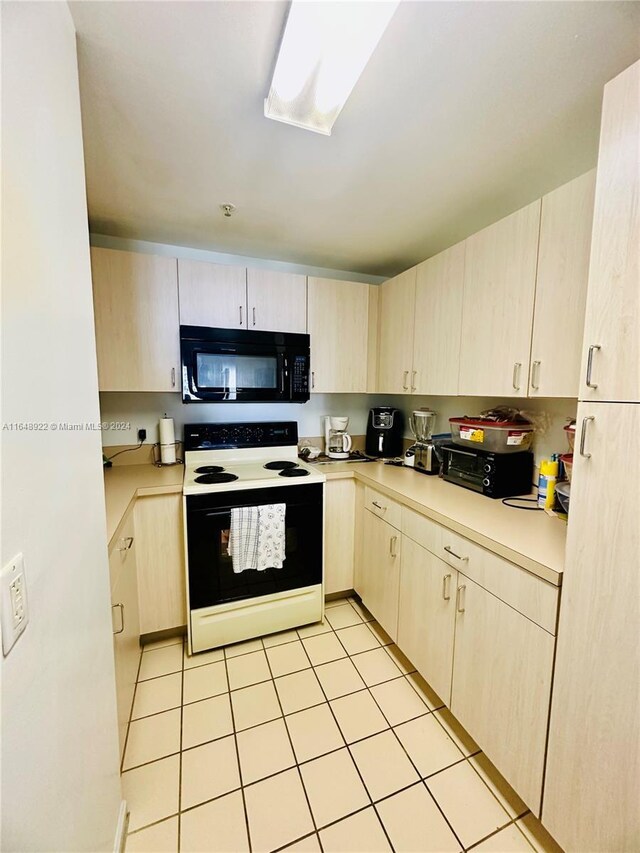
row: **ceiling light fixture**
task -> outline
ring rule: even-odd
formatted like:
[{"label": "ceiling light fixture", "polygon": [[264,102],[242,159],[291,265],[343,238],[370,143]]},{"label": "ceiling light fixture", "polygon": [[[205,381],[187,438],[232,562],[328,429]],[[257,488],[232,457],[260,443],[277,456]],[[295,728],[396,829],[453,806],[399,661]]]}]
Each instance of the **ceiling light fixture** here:
[{"label": "ceiling light fixture", "polygon": [[269,93],[264,104],[264,113],[266,117],[330,136],[332,127],[383,34],[398,5],[398,1],[374,0],[326,0],[319,2],[292,1]]}]

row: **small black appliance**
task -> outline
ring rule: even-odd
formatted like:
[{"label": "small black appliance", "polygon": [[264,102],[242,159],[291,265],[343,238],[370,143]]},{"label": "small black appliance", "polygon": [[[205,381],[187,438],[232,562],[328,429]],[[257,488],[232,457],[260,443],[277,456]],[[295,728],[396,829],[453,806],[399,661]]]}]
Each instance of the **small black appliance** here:
[{"label": "small black appliance", "polygon": [[381,406],[370,409],[367,424],[365,451],[367,455],[378,457],[393,457],[402,455],[404,442],[403,437],[403,416],[401,411],[389,406]]},{"label": "small black appliance", "polygon": [[533,453],[528,451],[506,454],[465,447],[452,443],[441,445],[440,450],[442,454],[442,467],[441,472],[444,479],[492,498],[502,498],[529,494],[532,488],[534,460]]}]

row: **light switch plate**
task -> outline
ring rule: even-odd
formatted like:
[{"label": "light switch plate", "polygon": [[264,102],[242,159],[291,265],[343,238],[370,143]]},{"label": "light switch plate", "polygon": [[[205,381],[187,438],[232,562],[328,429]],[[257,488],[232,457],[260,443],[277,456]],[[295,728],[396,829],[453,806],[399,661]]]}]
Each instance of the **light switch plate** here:
[{"label": "light switch plate", "polygon": [[7,655],[28,624],[28,611],[26,582],[23,555],[20,553],[4,566],[0,574],[0,616],[1,622],[3,655]]}]

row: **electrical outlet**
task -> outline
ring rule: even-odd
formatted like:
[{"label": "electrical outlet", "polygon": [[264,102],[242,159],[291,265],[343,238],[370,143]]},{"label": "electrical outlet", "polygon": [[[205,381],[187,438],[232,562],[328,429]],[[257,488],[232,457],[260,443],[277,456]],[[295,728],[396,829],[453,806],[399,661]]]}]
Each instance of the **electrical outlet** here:
[{"label": "electrical outlet", "polygon": [[147,434],[147,433],[146,429],[141,428],[139,429],[138,430],[138,440],[141,444],[142,443],[146,440]]},{"label": "electrical outlet", "polygon": [[20,552],[0,571],[0,610],[3,654],[6,656],[28,624],[28,609],[26,581],[23,556]]}]

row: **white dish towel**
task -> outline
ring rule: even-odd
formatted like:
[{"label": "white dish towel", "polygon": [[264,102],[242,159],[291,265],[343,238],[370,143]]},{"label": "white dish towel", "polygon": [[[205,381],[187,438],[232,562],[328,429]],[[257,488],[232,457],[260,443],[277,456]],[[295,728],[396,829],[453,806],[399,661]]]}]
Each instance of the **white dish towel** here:
[{"label": "white dish towel", "polygon": [[282,568],[286,555],[286,539],[285,526],[286,504],[281,503],[252,507],[232,508],[228,552],[232,559],[234,573],[240,573],[248,569],[263,571],[269,568]]}]

